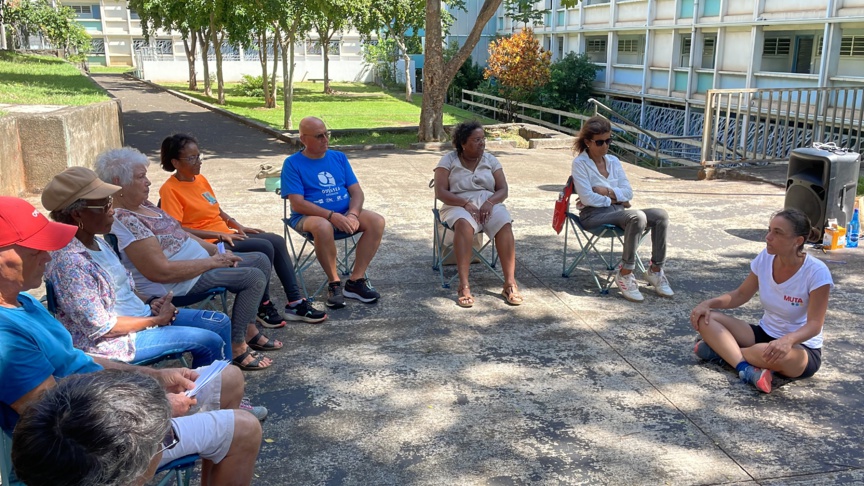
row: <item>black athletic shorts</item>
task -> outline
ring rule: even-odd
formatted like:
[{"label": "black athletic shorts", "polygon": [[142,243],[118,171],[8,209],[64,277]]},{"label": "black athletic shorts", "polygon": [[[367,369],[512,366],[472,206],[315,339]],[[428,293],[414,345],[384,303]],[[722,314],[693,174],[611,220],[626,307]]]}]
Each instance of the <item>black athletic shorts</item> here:
[{"label": "black athletic shorts", "polygon": [[[802,344],[803,349],[807,352],[808,358],[807,364],[802,374],[796,377],[789,377],[792,378],[799,379],[811,377],[818,371],[821,366],[821,348],[810,348]],[[758,325],[751,325],[750,326],[754,334],[756,343],[767,343],[776,339],[770,336]]]}]

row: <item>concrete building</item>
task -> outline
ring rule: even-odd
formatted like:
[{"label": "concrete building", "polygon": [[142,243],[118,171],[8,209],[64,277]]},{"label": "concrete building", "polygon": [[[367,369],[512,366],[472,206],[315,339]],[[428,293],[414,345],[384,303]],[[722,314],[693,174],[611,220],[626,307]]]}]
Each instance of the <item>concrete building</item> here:
[{"label": "concrete building", "polygon": [[[595,86],[598,92],[619,100],[649,105],[691,108],[703,106],[708,89],[781,88],[864,86],[864,0],[584,0],[576,7],[563,7],[560,0],[543,0],[535,4],[536,8],[547,10],[544,25],[535,27],[535,32],[544,47],[553,53],[553,61],[572,51],[587,54],[599,66]],[[509,34],[516,25],[506,16],[502,5],[495,20],[498,34]]]},{"label": "concrete building", "polygon": [[[127,2],[120,0],[100,0],[87,2],[77,1],[63,2],[77,13],[78,20],[92,37],[92,51],[89,57],[90,63],[111,66],[133,66],[142,70],[147,78],[156,81],[184,81],[188,77],[184,44],[180,34],[160,30],[150,37],[149,43],[144,37],[140,19],[136,12],[127,8]],[[334,37],[330,44],[330,79],[336,81],[370,81],[371,72],[363,61],[360,35],[355,31],[350,31]],[[295,77],[297,81],[323,78],[323,50],[313,31],[308,39],[295,45],[296,66]],[[224,66],[224,77],[226,81],[238,81],[242,74],[260,75],[260,67],[257,51],[225,44],[222,48]],[[208,59],[215,60],[212,47]],[[215,65],[211,65],[211,72],[215,72]],[[203,74],[199,66],[198,73]]]}]

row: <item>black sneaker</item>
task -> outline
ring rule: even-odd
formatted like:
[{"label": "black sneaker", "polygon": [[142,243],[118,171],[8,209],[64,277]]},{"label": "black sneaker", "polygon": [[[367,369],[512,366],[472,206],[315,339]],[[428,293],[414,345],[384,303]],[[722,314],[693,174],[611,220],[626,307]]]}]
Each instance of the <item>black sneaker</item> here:
[{"label": "black sneaker", "polygon": [[375,290],[366,278],[362,278],[355,281],[348,280],[345,285],[344,296],[350,298],[358,300],[365,303],[370,303],[374,302],[380,298],[380,294]]},{"label": "black sneaker", "polygon": [[308,300],[304,299],[293,308],[286,306],[285,311],[285,318],[290,321],[300,321],[310,323],[319,323],[327,319],[327,314],[314,308]]},{"label": "black sneaker", "polygon": [[258,322],[265,328],[280,328],[285,326],[286,322],[282,315],[278,311],[272,301],[268,300],[260,305],[258,310],[257,317]]},{"label": "black sneaker", "polygon": [[341,282],[332,282],[328,284],[328,298],[325,306],[335,309],[343,308],[345,304]]}]

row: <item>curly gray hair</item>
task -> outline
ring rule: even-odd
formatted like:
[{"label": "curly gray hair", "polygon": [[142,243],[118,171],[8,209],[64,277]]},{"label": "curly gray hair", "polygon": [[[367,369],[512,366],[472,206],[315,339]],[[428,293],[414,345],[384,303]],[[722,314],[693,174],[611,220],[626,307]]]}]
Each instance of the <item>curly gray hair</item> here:
[{"label": "curly gray hair", "polygon": [[171,409],[165,394],[155,379],[139,373],[115,370],[105,370],[93,373],[73,375],[60,381],[57,386],[46,391],[43,396],[23,413],[13,433],[12,460],[17,476],[27,484],[116,486],[136,483],[147,470],[152,458],[156,455],[170,425]]},{"label": "curly gray hair", "polygon": [[134,175],[134,169],[141,166],[148,167],[150,163],[146,155],[132,147],[125,147],[118,149],[111,149],[99,155],[95,164],[94,170],[102,181],[123,186],[127,186],[132,182]]}]

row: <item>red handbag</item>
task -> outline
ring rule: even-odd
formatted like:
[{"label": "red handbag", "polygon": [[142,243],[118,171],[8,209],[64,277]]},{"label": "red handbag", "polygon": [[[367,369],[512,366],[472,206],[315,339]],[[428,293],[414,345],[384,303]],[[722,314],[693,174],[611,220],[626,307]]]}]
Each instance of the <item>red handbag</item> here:
[{"label": "red handbag", "polygon": [[553,213],[552,227],[559,235],[566,221],[566,215],[569,209],[569,201],[573,191],[573,180],[571,175],[568,179],[566,184],[555,203]]}]

